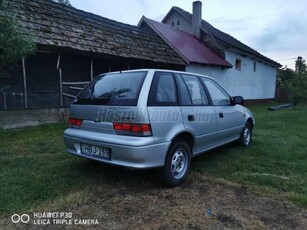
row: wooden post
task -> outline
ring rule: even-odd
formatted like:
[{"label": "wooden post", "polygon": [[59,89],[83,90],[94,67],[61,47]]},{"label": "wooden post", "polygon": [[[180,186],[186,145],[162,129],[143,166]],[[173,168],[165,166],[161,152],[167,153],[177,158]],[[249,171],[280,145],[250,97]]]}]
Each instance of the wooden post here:
[{"label": "wooden post", "polygon": [[59,52],[58,57],[57,64],[56,68],[59,69],[60,65],[61,55]]},{"label": "wooden post", "polygon": [[6,94],[4,91],[3,95],[4,103],[4,109],[6,112],[7,108],[6,98]]},{"label": "wooden post", "polygon": [[62,72],[60,66],[61,57],[61,53],[58,54],[57,68],[59,72],[59,76],[60,90],[60,106],[63,107],[63,91],[62,76]]},{"label": "wooden post", "polygon": [[60,102],[62,108],[63,106],[63,90],[62,77],[62,73],[61,68],[59,68],[59,72],[60,86]]},{"label": "wooden post", "polygon": [[25,98],[24,106],[26,110],[28,107],[28,101],[27,88],[27,84],[26,75],[25,60],[23,56],[22,58],[22,63],[23,73],[24,89],[24,100]]},{"label": "wooden post", "polygon": [[90,64],[91,72],[91,80],[93,80],[93,59],[91,57],[91,66]]}]

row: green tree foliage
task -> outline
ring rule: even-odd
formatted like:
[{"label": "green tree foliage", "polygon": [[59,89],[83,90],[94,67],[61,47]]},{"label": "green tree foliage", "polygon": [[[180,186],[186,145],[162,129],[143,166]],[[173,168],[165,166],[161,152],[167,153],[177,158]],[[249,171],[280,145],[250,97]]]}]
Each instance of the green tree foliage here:
[{"label": "green tree foliage", "polygon": [[307,100],[307,67],[305,61],[302,57],[298,57],[295,64],[295,70],[286,67],[280,70],[279,70],[277,78],[277,85],[282,86],[284,86],[287,90],[290,102],[294,104],[294,110],[298,104]]},{"label": "green tree foliage", "polygon": [[306,63],[304,59],[303,58],[299,56],[295,62],[295,71],[298,73],[306,73],[307,69],[306,68]]},{"label": "green tree foliage", "polygon": [[295,71],[294,70],[289,68],[286,66],[278,70],[277,75],[277,86],[285,87],[286,86],[286,82],[287,82],[292,79],[293,79],[295,75]]},{"label": "green tree foliage", "polygon": [[4,0],[0,0],[0,78],[8,78],[10,69],[19,61],[24,57],[26,57],[34,53],[36,48],[35,44],[33,40],[32,36],[26,34],[26,33],[15,19],[14,16],[6,11],[7,5]]}]

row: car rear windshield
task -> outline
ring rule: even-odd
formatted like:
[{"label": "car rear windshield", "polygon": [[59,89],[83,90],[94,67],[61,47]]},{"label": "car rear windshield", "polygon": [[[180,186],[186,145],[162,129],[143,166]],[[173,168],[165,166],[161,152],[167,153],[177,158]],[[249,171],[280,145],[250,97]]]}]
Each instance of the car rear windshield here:
[{"label": "car rear windshield", "polygon": [[92,81],[89,85],[85,87],[75,100],[73,103],[76,104],[92,104],[97,105],[132,106],[136,106],[141,88],[143,84],[147,71],[141,71],[139,72],[121,73],[108,74],[100,75]]}]

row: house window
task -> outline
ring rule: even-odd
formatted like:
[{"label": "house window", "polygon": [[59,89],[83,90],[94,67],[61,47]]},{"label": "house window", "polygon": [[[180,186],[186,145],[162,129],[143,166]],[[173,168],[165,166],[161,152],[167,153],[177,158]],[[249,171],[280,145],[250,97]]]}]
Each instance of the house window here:
[{"label": "house window", "polygon": [[256,67],[256,62],[254,62],[253,67],[255,73],[256,71],[256,69],[257,65]]},{"label": "house window", "polygon": [[180,25],[180,21],[178,19],[177,21],[177,25],[179,26]]},{"label": "house window", "polygon": [[172,26],[174,26],[174,21],[172,21]]},{"label": "house window", "polygon": [[239,70],[241,70],[241,59],[237,58],[235,64],[235,68]]}]

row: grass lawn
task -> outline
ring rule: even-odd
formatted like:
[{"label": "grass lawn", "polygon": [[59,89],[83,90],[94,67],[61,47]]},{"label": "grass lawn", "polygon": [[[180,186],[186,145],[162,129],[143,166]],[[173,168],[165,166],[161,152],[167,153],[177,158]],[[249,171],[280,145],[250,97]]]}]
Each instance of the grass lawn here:
[{"label": "grass lawn", "polygon": [[[46,209],[48,208],[57,209],[68,206],[73,202],[79,202],[87,199],[91,193],[96,190],[99,185],[107,183],[111,186],[117,186],[121,183],[134,183],[147,185],[152,182],[149,173],[127,174],[115,167],[94,165],[85,159],[76,157],[66,153],[63,143],[63,132],[66,126],[65,124],[55,124],[32,128],[19,129],[6,131],[0,131],[0,216],[8,215],[12,213]],[[190,177],[227,183],[235,183],[243,186],[262,195],[290,201],[302,207],[307,208],[307,106],[299,106],[296,110],[286,109],[279,111],[267,111],[267,106],[254,106],[250,108],[255,113],[256,121],[252,146],[248,148],[240,147],[234,143],[212,151],[193,159]]]},{"label": "grass lawn", "polygon": [[256,118],[256,124],[253,136],[253,141],[250,148],[239,147],[235,144],[231,144],[224,148],[220,148],[203,155],[199,157],[199,160],[195,159],[193,164],[192,171],[200,172],[203,176],[207,175],[215,180],[217,179],[234,182],[248,187],[253,191],[270,196],[289,200],[298,205],[303,207],[307,207],[307,106],[299,106],[296,110],[290,109],[285,109],[278,111],[267,111],[268,106],[250,106]]}]

